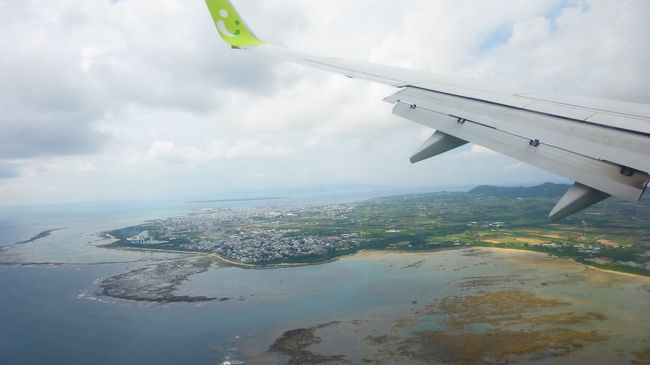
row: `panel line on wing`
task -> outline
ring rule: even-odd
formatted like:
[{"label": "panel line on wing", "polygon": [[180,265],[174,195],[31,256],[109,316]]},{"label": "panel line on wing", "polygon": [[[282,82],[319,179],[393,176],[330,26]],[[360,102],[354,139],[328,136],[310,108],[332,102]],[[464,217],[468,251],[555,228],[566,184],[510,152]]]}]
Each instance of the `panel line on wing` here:
[{"label": "panel line on wing", "polygon": [[407,87],[421,90],[465,99],[499,106],[512,109],[519,110],[552,117],[563,119],[568,121],[582,123],[595,126],[632,133],[648,137],[650,137],[650,129],[647,131],[642,131],[604,123],[600,123],[587,120],[601,114],[601,111],[596,112],[585,119],[579,119],[573,118],[560,114],[555,114],[533,109],[526,108],[536,103],[536,100],[528,98],[531,102],[522,107],[486,99],[478,98],[460,94],[456,94],[414,85],[405,85]]},{"label": "panel line on wing", "polygon": [[[464,121],[458,124],[463,124],[467,122],[480,126],[487,128],[493,129],[505,134],[524,139],[531,141],[537,141],[536,147],[542,144],[546,145],[562,150],[589,158],[592,157],[585,155],[563,148],[559,146],[544,142],[534,138],[527,136],[521,135],[508,131],[500,129],[496,127],[461,117],[451,114],[447,114],[447,116]],[[410,106],[417,106],[417,108],[423,109],[435,113],[439,113],[438,111],[426,108],[410,102],[399,99],[396,103],[401,103],[406,104]]]}]

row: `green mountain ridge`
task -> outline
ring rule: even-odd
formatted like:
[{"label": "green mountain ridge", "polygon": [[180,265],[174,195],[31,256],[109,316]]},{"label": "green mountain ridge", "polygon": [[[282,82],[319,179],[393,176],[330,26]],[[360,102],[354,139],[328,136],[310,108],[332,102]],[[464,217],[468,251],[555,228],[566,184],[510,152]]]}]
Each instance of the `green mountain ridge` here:
[{"label": "green mountain ridge", "polygon": [[547,198],[561,197],[571,185],[565,184],[559,184],[547,182],[540,185],[528,187],[503,187],[487,185],[482,185],[474,188],[468,191],[468,194],[489,196],[493,197],[510,198],[548,197]]}]

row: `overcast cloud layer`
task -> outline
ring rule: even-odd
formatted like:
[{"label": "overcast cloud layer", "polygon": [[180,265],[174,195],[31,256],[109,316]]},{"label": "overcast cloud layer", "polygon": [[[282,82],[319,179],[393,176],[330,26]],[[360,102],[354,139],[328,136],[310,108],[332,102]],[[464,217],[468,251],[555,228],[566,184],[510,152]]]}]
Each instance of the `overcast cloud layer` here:
[{"label": "overcast cloud layer", "polygon": [[[203,1],[87,0],[0,0],[0,205],[115,199],[186,197],[297,186],[341,184],[371,184],[405,186],[467,185],[489,183],[513,184],[555,180],[560,178],[476,146],[468,146],[418,164],[408,164],[408,156],[433,131],[390,115],[391,106],[380,100],[395,91],[391,88],[263,58],[245,52],[230,50],[219,38]],[[650,42],[650,1],[562,1],[558,0],[446,1],[239,0],[234,3],[258,35],[269,42],[303,50],[468,77],[504,80],[510,84],[557,92],[592,95],[650,104]]]}]

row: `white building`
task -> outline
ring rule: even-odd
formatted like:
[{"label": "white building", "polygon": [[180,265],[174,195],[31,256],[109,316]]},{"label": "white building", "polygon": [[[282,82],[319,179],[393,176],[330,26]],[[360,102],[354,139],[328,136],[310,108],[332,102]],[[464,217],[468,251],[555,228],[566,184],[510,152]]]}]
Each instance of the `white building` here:
[{"label": "white building", "polygon": [[131,244],[144,244],[149,241],[151,241],[151,237],[148,232],[147,230],[140,232],[138,235],[127,238],[127,241]]}]

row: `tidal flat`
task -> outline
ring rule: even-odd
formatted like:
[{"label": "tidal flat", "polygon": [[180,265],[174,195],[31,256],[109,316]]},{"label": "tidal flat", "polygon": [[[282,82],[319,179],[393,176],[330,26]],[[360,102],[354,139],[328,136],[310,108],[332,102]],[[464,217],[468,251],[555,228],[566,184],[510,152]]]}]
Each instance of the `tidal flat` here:
[{"label": "tidal flat", "polygon": [[[79,364],[101,356],[103,363],[127,362],[135,357],[143,363],[177,363],[191,358],[191,363],[206,364],[241,361],[246,364],[566,364],[648,364],[650,343],[650,278],[601,270],[547,254],[508,249],[471,247],[429,252],[364,251],[319,265],[264,268],[234,266],[214,255],[113,250],[97,247],[84,236],[67,244],[59,254],[81,249],[79,241],[90,253],[83,257],[98,259],[93,265],[68,263],[44,267],[35,265],[3,267],[5,273],[23,278],[8,286],[2,319],[8,327],[0,337],[17,344],[32,343],[33,333],[43,333],[37,342],[44,346],[28,352],[0,348],[0,359],[15,359],[7,363],[25,363],[46,357],[54,359],[51,363],[68,363],[72,353]],[[4,251],[4,260],[19,257],[24,265],[34,247],[57,243],[49,237]],[[35,313],[46,313],[51,306],[61,315],[25,325]],[[115,343],[108,347],[82,334],[90,329]],[[104,252],[119,262],[104,265]],[[34,294],[42,300],[30,302]],[[115,346],[126,350],[115,353]],[[66,231],[56,231],[53,238]]]},{"label": "tidal flat", "polygon": [[[349,294],[350,309],[339,308],[308,319],[285,320],[270,326],[262,326],[246,336],[240,344],[241,358],[253,364],[506,364],[582,364],[645,363],[650,342],[650,279],[596,270],[569,260],[550,257],[544,254],[484,248],[475,248],[427,253],[362,252],[330,264],[335,271],[363,270],[373,278],[360,274],[355,279],[365,282]],[[373,298],[374,304],[355,309],[354,301],[361,296]]]}]

